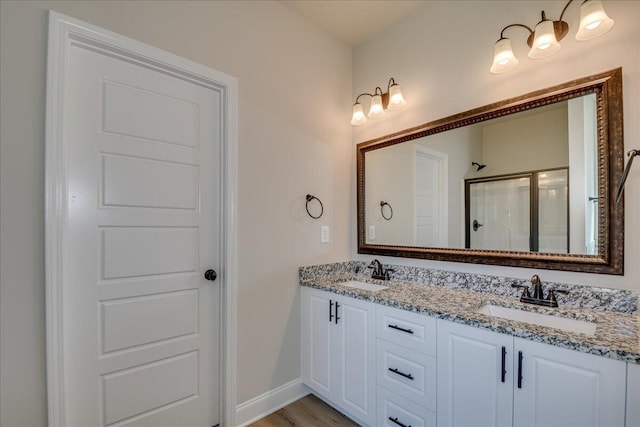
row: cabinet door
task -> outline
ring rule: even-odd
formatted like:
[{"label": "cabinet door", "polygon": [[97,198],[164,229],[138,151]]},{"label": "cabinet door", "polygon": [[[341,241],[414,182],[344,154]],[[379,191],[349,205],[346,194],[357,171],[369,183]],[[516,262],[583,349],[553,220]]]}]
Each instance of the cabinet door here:
[{"label": "cabinet door", "polygon": [[436,319],[425,315],[411,312],[387,306],[378,305],[376,308],[376,336],[392,343],[432,356],[436,357]]},{"label": "cabinet door", "polygon": [[627,365],[627,389],[626,422],[626,427],[640,426],[640,401],[640,365],[629,362]]},{"label": "cabinet door", "polygon": [[379,339],[377,343],[377,383],[398,394],[422,406],[434,411],[436,410],[436,381],[437,371],[436,358]]},{"label": "cabinet door", "polygon": [[331,393],[334,388],[332,373],[335,368],[331,359],[331,333],[334,326],[332,317],[330,322],[330,311],[335,303],[335,294],[312,289],[305,287],[301,287],[301,361],[302,379],[304,383],[320,394],[327,398],[331,398]]},{"label": "cabinet door", "polygon": [[392,392],[381,386],[377,387],[377,427],[409,427],[436,427],[436,414],[428,409]]},{"label": "cabinet door", "polygon": [[514,369],[518,369],[518,354],[522,351],[522,379],[520,387],[515,377],[514,408],[514,426],[558,427],[623,426],[625,422],[625,386],[626,366],[624,362],[515,338],[515,346]]},{"label": "cabinet door", "polygon": [[513,373],[511,368],[513,356],[513,338],[493,332],[442,320],[437,321],[437,421],[439,427],[452,426],[467,427],[512,426]]},{"label": "cabinet door", "polygon": [[334,371],[337,394],[336,403],[354,416],[369,425],[374,425],[375,419],[375,307],[372,303],[347,297],[340,297],[337,301],[339,305],[337,309],[337,327],[333,329],[334,334],[332,343],[335,366]]}]

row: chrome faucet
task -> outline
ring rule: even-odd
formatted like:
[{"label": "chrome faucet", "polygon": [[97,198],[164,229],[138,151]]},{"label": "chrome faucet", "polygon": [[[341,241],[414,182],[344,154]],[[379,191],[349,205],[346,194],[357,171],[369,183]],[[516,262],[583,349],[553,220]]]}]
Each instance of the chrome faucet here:
[{"label": "chrome faucet", "polygon": [[391,269],[384,269],[381,263],[376,259],[374,259],[367,268],[373,269],[371,277],[374,279],[385,280],[390,280],[390,272],[395,271]]},{"label": "chrome faucet", "polygon": [[531,283],[534,289],[534,293],[532,297],[529,292],[529,286],[525,285],[514,284],[510,285],[515,288],[520,288],[524,289],[520,298],[520,302],[550,307],[558,307],[558,303],[555,294],[557,293],[566,294],[570,293],[566,290],[550,289],[545,299],[544,295],[542,283],[538,275],[533,275],[531,279]]}]

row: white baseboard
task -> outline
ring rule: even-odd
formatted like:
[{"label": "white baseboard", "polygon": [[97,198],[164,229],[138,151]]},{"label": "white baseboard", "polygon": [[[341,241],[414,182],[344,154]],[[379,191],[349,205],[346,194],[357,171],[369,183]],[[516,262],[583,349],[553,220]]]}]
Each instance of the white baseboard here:
[{"label": "white baseboard", "polygon": [[242,403],[236,407],[236,421],[238,427],[244,427],[272,413],[297,400],[311,393],[311,391],[299,378],[267,392],[261,395]]}]

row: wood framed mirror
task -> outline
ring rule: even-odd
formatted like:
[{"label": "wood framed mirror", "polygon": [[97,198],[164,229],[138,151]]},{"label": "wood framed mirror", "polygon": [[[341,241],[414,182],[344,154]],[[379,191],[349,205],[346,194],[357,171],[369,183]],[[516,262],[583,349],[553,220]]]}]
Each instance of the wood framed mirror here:
[{"label": "wood framed mirror", "polygon": [[[624,201],[615,204],[615,190],[624,169],[622,70],[618,68],[457,114],[416,127],[357,144],[357,195],[358,253],[459,262],[623,275],[624,239]],[[391,206],[394,213],[391,219],[384,218],[381,203]]]}]

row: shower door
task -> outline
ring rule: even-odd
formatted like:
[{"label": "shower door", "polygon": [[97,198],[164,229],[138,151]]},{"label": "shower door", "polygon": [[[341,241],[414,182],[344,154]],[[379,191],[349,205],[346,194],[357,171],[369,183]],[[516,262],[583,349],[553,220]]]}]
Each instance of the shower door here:
[{"label": "shower door", "polygon": [[466,247],[474,249],[514,251],[530,251],[531,195],[530,196],[531,179],[530,175],[497,180],[467,183],[467,210],[468,214],[466,240]]},{"label": "shower door", "polygon": [[513,175],[489,177],[465,181],[466,235],[465,247],[472,249],[556,253],[569,253],[569,209],[568,186],[568,168],[561,168],[553,170],[536,171]]}]

